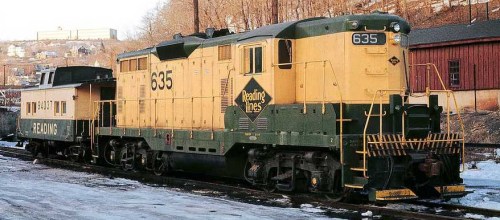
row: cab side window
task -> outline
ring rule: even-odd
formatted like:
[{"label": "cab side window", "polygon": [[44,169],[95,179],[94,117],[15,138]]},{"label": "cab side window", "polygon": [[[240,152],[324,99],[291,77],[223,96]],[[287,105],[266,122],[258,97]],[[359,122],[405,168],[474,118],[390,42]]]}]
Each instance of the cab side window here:
[{"label": "cab side window", "polygon": [[250,46],[244,48],[243,57],[243,73],[246,74],[258,74],[263,72],[264,71],[263,64],[263,47],[261,46]]},{"label": "cab side window", "polygon": [[292,57],[292,44],[291,40],[279,40],[278,45],[278,61],[280,65],[279,66],[280,69],[291,69],[292,67],[291,63],[293,62]]}]

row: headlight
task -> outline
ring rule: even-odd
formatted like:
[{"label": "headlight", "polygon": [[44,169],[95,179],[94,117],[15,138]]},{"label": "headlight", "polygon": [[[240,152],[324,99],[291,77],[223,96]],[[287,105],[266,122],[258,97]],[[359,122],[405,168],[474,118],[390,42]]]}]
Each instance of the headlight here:
[{"label": "headlight", "polygon": [[357,21],[352,21],[350,22],[351,26],[350,29],[354,30],[358,28],[359,26],[359,22]]},{"label": "headlight", "polygon": [[401,41],[401,35],[399,34],[395,34],[393,37],[393,41],[395,44],[399,44]]},{"label": "headlight", "polygon": [[394,32],[399,32],[401,29],[400,24],[396,22],[392,22],[394,23],[391,23],[391,26]]}]

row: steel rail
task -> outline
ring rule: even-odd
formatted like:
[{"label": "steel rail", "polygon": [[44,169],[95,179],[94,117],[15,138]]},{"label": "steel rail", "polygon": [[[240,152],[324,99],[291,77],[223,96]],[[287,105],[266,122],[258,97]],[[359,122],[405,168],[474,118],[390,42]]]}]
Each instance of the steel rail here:
[{"label": "steel rail", "polygon": [[[65,160],[46,158],[39,158],[38,163],[53,167],[83,172],[95,173],[103,175],[130,179],[157,186],[178,187],[185,191],[193,190],[192,192],[196,193],[196,189],[209,189],[224,193],[232,199],[237,198],[243,198],[243,202],[261,204],[265,200],[271,201],[287,197],[292,201],[298,201],[306,203],[311,203],[321,207],[337,209],[344,209],[357,212],[359,218],[363,218],[362,213],[367,211],[371,211],[373,215],[378,215],[409,219],[465,219],[464,217],[458,216],[448,216],[437,213],[429,213],[375,206],[368,204],[355,204],[332,201],[316,194],[294,194],[274,193],[263,191],[259,189],[252,188],[248,185],[238,183],[216,182],[205,179],[198,180],[173,176],[158,176],[141,172],[131,172],[116,168],[99,166],[90,164],[83,164]],[[21,149],[0,147],[0,154],[25,160],[33,160],[32,155],[26,151]],[[460,209],[466,209],[474,213],[485,214],[484,210],[470,208],[461,206]],[[343,216],[341,217],[351,218],[351,216]],[[346,213],[337,215],[349,215]]]}]

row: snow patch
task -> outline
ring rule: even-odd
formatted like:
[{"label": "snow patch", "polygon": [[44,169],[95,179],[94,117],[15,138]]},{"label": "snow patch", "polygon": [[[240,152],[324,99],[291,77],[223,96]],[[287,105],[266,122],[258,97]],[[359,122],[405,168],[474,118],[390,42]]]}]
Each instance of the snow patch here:
[{"label": "snow patch", "polygon": [[373,212],[371,211],[367,211],[363,213],[360,214],[364,217],[369,217],[373,216]]},{"label": "snow patch", "polygon": [[162,187],[152,187],[136,181],[119,178],[108,178],[101,175],[84,173],[52,168],[42,165],[7,157],[0,159],[0,213],[2,213],[2,219],[31,219],[35,217],[41,219],[253,219],[257,220],[266,219],[317,219],[326,218],[324,211],[311,205],[305,205],[298,208],[286,208],[249,204],[217,197],[216,198],[179,191]]},{"label": "snow patch", "polygon": [[310,204],[301,204],[300,207],[301,210],[309,213],[323,213],[326,211],[319,208],[317,208]]},{"label": "snow patch", "polygon": [[[473,192],[461,198],[453,199],[446,203],[457,204],[468,206],[489,209],[500,210],[500,164],[498,164],[492,160],[485,161],[477,162],[477,169],[466,169],[461,175],[467,190],[471,191]],[[472,214],[469,218],[475,218]]]}]

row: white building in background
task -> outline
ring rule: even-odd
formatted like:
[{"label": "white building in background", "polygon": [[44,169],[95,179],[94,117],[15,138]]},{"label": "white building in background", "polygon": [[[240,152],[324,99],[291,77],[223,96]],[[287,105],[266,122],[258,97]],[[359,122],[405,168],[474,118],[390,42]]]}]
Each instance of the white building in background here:
[{"label": "white building in background", "polygon": [[24,58],[26,53],[24,48],[14,45],[10,45],[8,48],[7,55],[10,57],[17,57]]},{"label": "white building in background", "polygon": [[41,31],[37,32],[37,40],[117,40],[117,30],[113,29],[88,29],[68,30],[64,30],[60,29],[53,31]]}]

